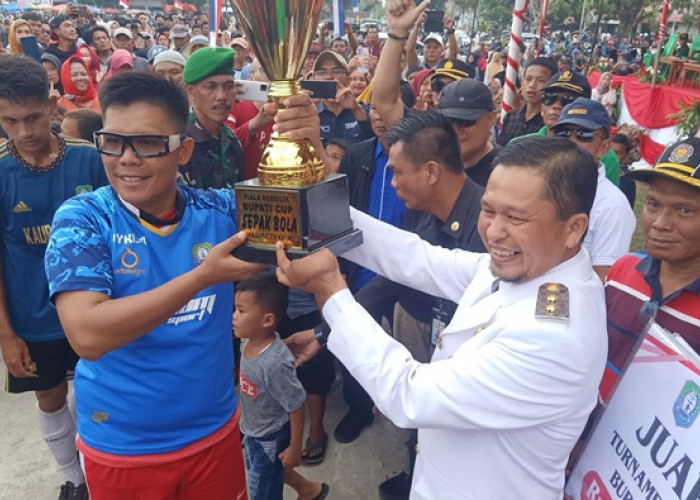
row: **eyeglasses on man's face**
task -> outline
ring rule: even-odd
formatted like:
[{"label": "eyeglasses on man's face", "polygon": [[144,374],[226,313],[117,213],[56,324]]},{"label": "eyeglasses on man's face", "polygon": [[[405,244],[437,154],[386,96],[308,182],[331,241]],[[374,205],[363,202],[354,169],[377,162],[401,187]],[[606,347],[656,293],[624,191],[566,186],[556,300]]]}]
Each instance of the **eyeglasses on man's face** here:
[{"label": "eyeglasses on man's face", "polygon": [[112,132],[98,131],[94,133],[94,142],[97,149],[100,153],[108,156],[119,157],[123,155],[127,145],[131,147],[136,156],[143,158],[152,158],[164,156],[176,150],[182,143],[185,137],[184,134],[163,135],[159,134],[123,134]]}]

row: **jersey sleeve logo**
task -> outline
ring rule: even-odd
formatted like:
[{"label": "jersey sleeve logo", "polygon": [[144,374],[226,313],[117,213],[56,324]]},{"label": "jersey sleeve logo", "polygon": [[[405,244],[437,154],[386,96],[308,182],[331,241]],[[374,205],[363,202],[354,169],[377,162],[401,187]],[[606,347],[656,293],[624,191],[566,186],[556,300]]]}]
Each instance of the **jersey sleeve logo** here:
[{"label": "jersey sleeve logo", "polygon": [[197,244],[193,248],[193,254],[195,265],[200,265],[206,258],[209,252],[212,248],[212,243],[207,242]]}]

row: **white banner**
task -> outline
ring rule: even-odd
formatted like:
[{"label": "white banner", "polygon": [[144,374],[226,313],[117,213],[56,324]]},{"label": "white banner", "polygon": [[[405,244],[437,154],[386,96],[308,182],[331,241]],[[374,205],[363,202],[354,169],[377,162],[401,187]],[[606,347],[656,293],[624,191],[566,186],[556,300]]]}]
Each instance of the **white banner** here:
[{"label": "white banner", "polygon": [[656,327],[648,334],[623,377],[608,406],[593,433],[579,461],[572,472],[565,491],[576,500],[638,500],[700,500],[700,423],[697,418],[700,411],[700,368],[693,353],[686,350],[673,336]]}]

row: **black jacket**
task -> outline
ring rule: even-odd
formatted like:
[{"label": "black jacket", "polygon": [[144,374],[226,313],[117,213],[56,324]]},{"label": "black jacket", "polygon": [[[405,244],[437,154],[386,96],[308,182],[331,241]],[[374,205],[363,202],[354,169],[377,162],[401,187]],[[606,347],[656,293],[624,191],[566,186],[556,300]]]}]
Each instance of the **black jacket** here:
[{"label": "black jacket", "polygon": [[339,167],[339,173],[346,174],[348,181],[348,189],[350,205],[363,212],[367,213],[369,206],[370,187],[376,167],[374,153],[379,139],[375,137],[350,146],[345,153]]}]

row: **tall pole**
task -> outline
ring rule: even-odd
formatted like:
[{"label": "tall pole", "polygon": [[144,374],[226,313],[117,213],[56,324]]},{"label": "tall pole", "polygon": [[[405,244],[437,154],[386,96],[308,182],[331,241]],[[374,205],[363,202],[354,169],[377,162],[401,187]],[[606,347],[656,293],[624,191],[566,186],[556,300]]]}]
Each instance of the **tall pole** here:
[{"label": "tall pole", "polygon": [[658,35],[657,40],[658,40],[657,49],[655,56],[653,70],[651,88],[655,88],[657,78],[657,74],[660,57],[662,51],[662,47],[661,45],[664,37],[666,24],[670,2],[670,0],[664,0]]},{"label": "tall pole", "polygon": [[[475,29],[476,31],[476,24],[479,6],[479,0],[476,0],[473,15],[471,31],[470,36],[472,43],[471,45],[473,46],[474,39],[476,34]],[[470,47],[470,52],[472,49],[472,47]]]},{"label": "tall pole", "polygon": [[583,0],[582,4],[583,3],[581,16],[579,28],[579,36],[581,36],[581,32],[583,31],[584,22],[586,6],[586,0]]},{"label": "tall pole", "polygon": [[516,0],[515,6],[513,12],[512,22],[508,52],[504,96],[502,103],[502,117],[513,108],[517,91],[516,84],[520,62],[522,55],[520,48],[522,45],[522,32],[525,19],[525,14],[529,5],[530,0]]},{"label": "tall pole", "polygon": [[538,38],[539,40],[537,52],[538,57],[541,52],[543,45],[542,40],[543,40],[546,24],[546,20],[548,9],[549,4],[549,0],[540,0],[540,20]]}]

